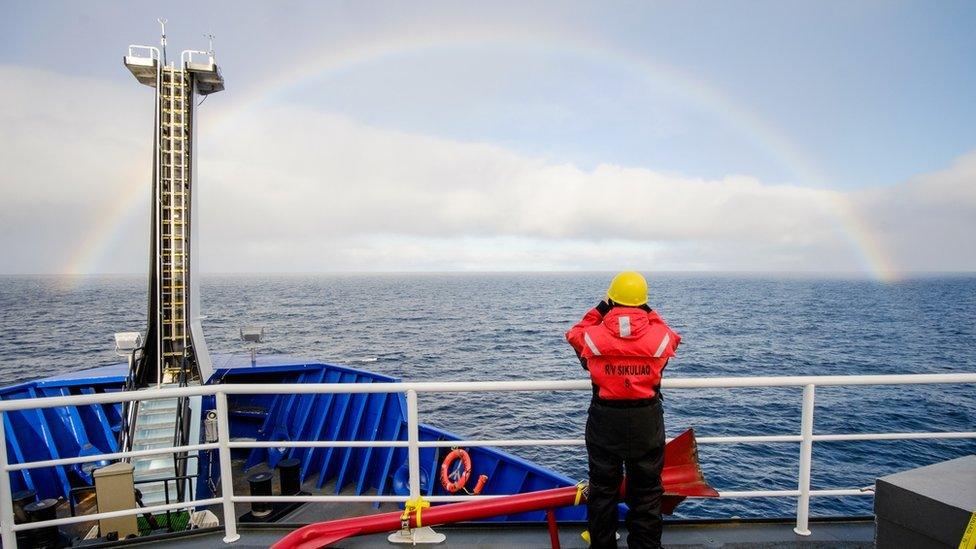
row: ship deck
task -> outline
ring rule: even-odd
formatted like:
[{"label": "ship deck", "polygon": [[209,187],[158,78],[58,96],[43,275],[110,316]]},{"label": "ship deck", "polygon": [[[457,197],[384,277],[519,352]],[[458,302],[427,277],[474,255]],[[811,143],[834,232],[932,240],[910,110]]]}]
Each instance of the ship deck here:
[{"label": "ship deck", "polygon": [[[794,533],[795,520],[790,519],[667,521],[663,539],[665,547],[686,548],[790,548],[794,547],[858,549],[874,547],[874,517],[811,520],[811,536],[799,536]],[[444,543],[429,546],[440,548],[551,548],[546,523],[470,523],[435,527],[435,531],[448,535]],[[251,548],[266,548],[296,528],[315,522],[399,510],[395,504],[385,504],[376,509],[370,504],[350,504],[336,505],[311,503],[303,505],[283,516],[279,522],[261,524],[238,522],[241,539],[228,547]],[[166,546],[181,548],[212,547],[222,543],[223,529],[216,529],[167,540]],[[587,547],[580,536],[586,525],[576,521],[559,523],[560,546],[565,549]],[[388,541],[385,533],[347,539],[331,546],[345,548],[398,547]],[[235,474],[235,493],[246,494],[248,489],[245,474]],[[333,484],[321,490],[315,489],[313,481],[303,483],[303,490],[312,493],[332,493]],[[237,504],[238,517],[250,510],[248,504]],[[621,522],[620,545],[626,546],[626,530]],[[248,473],[264,471],[266,467],[262,463]],[[235,472],[240,473],[241,461],[235,461]],[[273,480],[275,494],[279,489],[276,476]]]},{"label": "ship deck", "polygon": [[[756,548],[771,549],[799,547],[857,549],[874,547],[874,520],[864,519],[811,521],[811,535],[806,537],[795,535],[792,521],[756,521],[686,522],[667,523],[662,541],[666,548]],[[447,539],[444,543],[429,546],[440,548],[550,548],[549,536],[545,525],[531,524],[526,525],[498,524],[494,525],[459,525],[434,528],[438,532],[446,534]],[[240,540],[229,546],[244,549],[267,548],[299,525],[272,524],[263,526],[241,525]],[[181,548],[214,547],[222,544],[223,529],[215,529],[166,540],[166,547]],[[559,526],[560,547],[568,549],[588,547],[579,536],[585,527],[578,522]],[[386,540],[386,533],[347,539],[331,546],[347,548],[397,547]],[[626,530],[621,530],[621,546],[625,546]]]},{"label": "ship deck", "polygon": [[[793,532],[794,520],[743,519],[731,520],[666,521],[663,542],[666,547],[681,548],[756,548],[771,549],[795,547],[857,549],[874,547],[875,526],[873,517],[811,519],[811,536],[798,536]],[[314,522],[399,510],[395,504],[384,504],[377,508],[368,503],[334,504],[306,503],[286,513],[273,523],[259,523],[237,522],[241,539],[227,547],[246,549],[268,547],[295,529]],[[429,546],[440,548],[551,548],[546,523],[467,523],[434,527],[435,531],[448,535],[444,543]],[[161,544],[166,547],[181,548],[197,548],[223,546],[224,529],[219,527],[131,540],[114,545],[136,546]],[[573,521],[559,523],[560,546],[565,549],[587,547],[580,536],[586,524]],[[388,541],[385,533],[347,539],[331,546],[345,548],[398,547]],[[234,460],[235,493],[248,494],[248,486],[242,460]],[[314,494],[333,494],[334,484],[328,484],[319,490],[311,480],[303,483],[302,490]],[[244,516],[250,509],[249,504],[237,503],[237,516]],[[620,546],[626,546],[626,530],[621,522]],[[263,463],[247,473],[266,471]],[[273,477],[274,493],[279,492],[278,477]],[[221,509],[214,505],[210,510],[219,515]],[[80,535],[84,529],[80,529],[74,533]],[[348,488],[340,493],[348,494]]]}]

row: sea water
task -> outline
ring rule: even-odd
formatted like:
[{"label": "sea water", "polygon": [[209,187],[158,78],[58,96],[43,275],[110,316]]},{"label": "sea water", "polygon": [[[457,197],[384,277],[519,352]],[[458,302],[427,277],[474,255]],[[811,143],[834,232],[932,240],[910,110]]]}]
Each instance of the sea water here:
[{"label": "sea water", "polygon": [[[212,353],[245,353],[238,328],[253,325],[265,327],[267,337],[259,353],[290,355],[352,366],[415,381],[448,381],[583,379],[587,376],[564,339],[563,333],[601,298],[611,274],[423,274],[202,276],[203,326]],[[859,280],[750,275],[651,275],[650,303],[684,339],[665,376],[669,377],[769,376],[976,372],[976,276],[928,277],[889,283]],[[144,277],[0,277],[0,386],[119,361],[113,351],[113,332],[144,329],[147,297]],[[814,429],[817,434],[976,430],[976,388],[972,385],[817,388]],[[420,395],[421,420],[467,438],[581,438],[589,392]],[[664,411],[670,437],[692,427],[699,436],[798,434],[802,388],[666,390]],[[888,473],[975,453],[974,440],[934,440],[930,441],[819,442],[814,445],[812,481],[813,488],[862,488]],[[706,478],[719,490],[796,490],[799,445],[795,443],[700,445],[700,457]],[[795,513],[795,498],[687,501],[679,509],[680,517],[785,516]],[[509,451],[577,479],[586,477],[585,449],[576,447],[516,447]],[[871,497],[814,498],[810,507],[815,516],[871,514]]]}]

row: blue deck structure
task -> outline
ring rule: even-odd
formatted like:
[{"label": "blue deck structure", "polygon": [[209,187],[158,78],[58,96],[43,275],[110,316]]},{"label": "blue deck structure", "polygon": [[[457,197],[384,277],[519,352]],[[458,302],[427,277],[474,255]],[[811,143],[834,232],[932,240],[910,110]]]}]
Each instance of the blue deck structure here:
[{"label": "blue deck structure", "polygon": [[[399,393],[272,394],[228,396],[231,439],[263,441],[407,440],[407,411],[405,394]],[[8,451],[12,463],[118,452],[117,435],[122,423],[122,407],[118,403],[7,412],[4,417]],[[243,460],[245,471],[264,463],[271,469],[283,458],[299,459],[302,483],[314,481],[316,488],[359,495],[407,495],[407,448],[257,448],[235,450],[235,459]],[[253,366],[246,357],[214,356],[215,371],[208,383],[262,384],[303,383],[396,383],[396,378],[332,364],[281,357],[264,358]],[[495,448],[468,448],[473,464],[472,481],[482,474],[489,476],[483,494],[511,494],[572,485],[575,481]],[[1,388],[0,399],[5,400],[121,391],[125,380],[126,366],[119,364]],[[33,489],[42,497],[67,497],[72,488],[92,485],[90,469],[99,464],[84,464],[16,471],[11,474],[13,490]],[[445,448],[420,448],[421,488],[425,495],[448,495],[438,480],[439,467],[447,452]],[[457,435],[428,425],[419,426],[420,441],[462,440]],[[199,454],[201,481],[209,473],[216,482],[220,467],[206,451]],[[583,520],[586,511],[579,506],[560,509],[556,516],[561,520]],[[543,511],[495,518],[499,521],[545,521]],[[197,482],[197,498],[210,498],[210,482]],[[214,409],[213,397],[204,397],[203,410]]]},{"label": "blue deck structure", "polygon": [[[121,404],[105,404],[15,411],[4,413],[8,455],[11,463],[66,458],[114,452],[118,451],[117,437],[121,424]],[[77,372],[61,376],[0,388],[0,399],[7,400],[90,394],[121,391],[125,380],[126,365],[118,365]],[[42,497],[67,496],[71,487],[92,484],[90,469],[97,463],[33,469],[11,472],[13,490],[34,490]]]}]

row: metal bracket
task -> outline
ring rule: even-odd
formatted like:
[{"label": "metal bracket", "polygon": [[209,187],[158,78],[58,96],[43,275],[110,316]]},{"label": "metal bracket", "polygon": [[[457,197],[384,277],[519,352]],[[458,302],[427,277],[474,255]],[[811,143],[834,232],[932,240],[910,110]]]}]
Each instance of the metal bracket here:
[{"label": "metal bracket", "polygon": [[416,545],[419,544],[435,544],[440,543],[446,540],[446,535],[435,532],[431,527],[421,527],[412,529],[402,529],[389,535],[387,540],[391,543]]}]

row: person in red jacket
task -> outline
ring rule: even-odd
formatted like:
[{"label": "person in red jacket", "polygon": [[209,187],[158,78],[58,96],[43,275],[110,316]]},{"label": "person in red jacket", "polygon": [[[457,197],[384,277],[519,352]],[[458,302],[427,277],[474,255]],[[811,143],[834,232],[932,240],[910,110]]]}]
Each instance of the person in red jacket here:
[{"label": "person in red jacket", "polygon": [[587,499],[588,525],[591,548],[616,547],[619,493],[625,467],[627,476],[625,502],[629,508],[625,520],[630,548],[661,548],[662,521],[660,508],[663,491],[661,476],[664,455],[665,435],[660,390],[662,373],[669,359],[674,355],[681,338],[647,304],[647,282],[639,273],[629,271],[618,274],[611,283],[605,300],[592,309],[566,333],[566,338],[589,373],[593,384],[593,394],[589,408],[585,434],[589,469],[589,485]]}]

